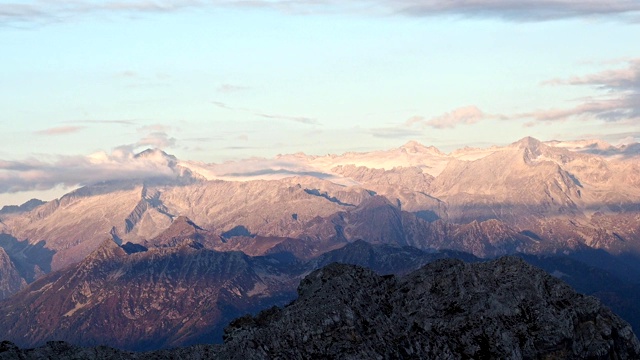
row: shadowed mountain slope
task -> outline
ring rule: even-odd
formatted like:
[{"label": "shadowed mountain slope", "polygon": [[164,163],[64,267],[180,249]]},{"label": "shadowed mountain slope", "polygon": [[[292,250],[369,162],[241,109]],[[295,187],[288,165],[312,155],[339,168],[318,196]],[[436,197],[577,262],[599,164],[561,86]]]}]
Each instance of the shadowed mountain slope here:
[{"label": "shadowed mountain slope", "polygon": [[637,359],[640,355],[640,343],[628,325],[593,298],[576,293],[566,284],[517,258],[508,257],[489,262],[469,264],[453,259],[435,261],[402,277],[380,276],[369,270],[358,266],[333,263],[307,275],[298,287],[298,299],[283,308],[274,307],[255,316],[244,316],[233,321],[225,331],[224,345],[204,345],[145,353],[131,353],[104,347],[80,348],[59,342],[50,342],[40,348],[23,350],[8,342],[0,343],[0,359],[72,358],[97,359],[115,358],[126,359],[171,359],[178,358],[213,359],[334,358],[354,359],[375,358],[519,359],[523,358],[602,359]]}]

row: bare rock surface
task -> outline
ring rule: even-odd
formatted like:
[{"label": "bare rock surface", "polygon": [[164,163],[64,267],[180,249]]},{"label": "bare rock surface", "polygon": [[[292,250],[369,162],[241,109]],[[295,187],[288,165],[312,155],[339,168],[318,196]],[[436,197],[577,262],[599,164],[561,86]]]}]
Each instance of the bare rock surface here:
[{"label": "bare rock surface", "polygon": [[8,297],[26,286],[26,281],[21,277],[14,264],[4,249],[0,247],[0,300]]},{"label": "bare rock surface", "polygon": [[438,260],[402,277],[376,275],[373,271],[358,266],[333,263],[308,275],[300,284],[298,290],[299,298],[284,308],[274,307],[255,316],[245,316],[234,320],[226,330],[224,345],[199,345],[185,348],[143,353],[126,352],[105,347],[81,348],[61,342],[50,342],[36,349],[20,349],[10,342],[0,343],[0,359],[233,359],[296,359],[319,358],[362,359],[402,359],[407,358],[440,359],[634,359],[640,358],[640,344],[629,325],[600,304],[595,298],[578,294],[563,282],[515,257],[505,257],[494,261],[471,264],[452,259]]},{"label": "bare rock surface", "polygon": [[256,316],[237,319],[226,330],[225,344],[219,357],[234,359],[247,358],[258,359],[281,358],[295,359],[310,358],[381,359],[385,358],[490,359],[556,358],[567,359],[637,359],[640,355],[640,344],[628,324],[601,305],[597,299],[579,294],[562,282],[516,258],[506,257],[492,262],[472,264],[450,259],[433,262],[401,278],[379,276],[367,269],[351,265],[333,264],[312,273],[300,283],[298,300],[283,309],[273,308]]}]

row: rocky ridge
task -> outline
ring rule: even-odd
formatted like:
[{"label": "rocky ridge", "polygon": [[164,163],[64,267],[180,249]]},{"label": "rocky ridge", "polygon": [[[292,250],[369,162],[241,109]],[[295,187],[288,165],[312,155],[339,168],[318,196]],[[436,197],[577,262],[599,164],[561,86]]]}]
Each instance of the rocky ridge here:
[{"label": "rocky ridge", "polygon": [[79,263],[62,270],[53,272],[37,280],[9,300],[0,303],[0,316],[3,320],[0,329],[0,339],[10,340],[22,346],[43,344],[47,341],[64,339],[84,346],[105,343],[122,349],[147,350],[211,341],[221,335],[223,326],[234,317],[247,312],[257,311],[265,306],[290,300],[298,279],[288,269],[289,263],[270,257],[252,258],[240,252],[218,252],[204,249],[196,242],[186,240],[173,247],[158,247],[129,254],[112,240],[105,240],[101,246]]},{"label": "rocky ridge", "polygon": [[25,280],[20,274],[12,261],[4,249],[0,247],[0,300],[6,298],[20,290],[27,285]]},{"label": "rocky ridge", "polygon": [[640,357],[640,345],[630,326],[600,304],[597,299],[578,294],[562,282],[516,258],[507,257],[487,263],[466,264],[458,260],[443,260],[434,262],[401,278],[379,276],[367,269],[349,265],[333,264],[312,273],[302,281],[298,290],[299,298],[287,307],[267,310],[254,317],[244,317],[236,320],[226,329],[225,342],[219,357],[229,359],[314,358],[318,357],[354,359],[370,358],[507,359],[536,358],[557,358],[570,359],[603,358],[634,359]]},{"label": "rocky ridge", "polygon": [[[566,143],[542,142],[532,138],[526,138],[507,146],[461,150],[446,154],[414,142],[386,151],[323,156],[283,155],[272,161],[252,159],[248,164],[196,164],[179,160],[158,150],[141,153],[140,157],[159,157],[177,178],[173,179],[142,179],[90,185],[28,211],[2,218],[1,231],[31,245],[41,242],[55,254],[48,264],[38,264],[43,269],[59,269],[81,260],[99,246],[106,236],[115,236],[123,242],[142,243],[158,236],[178,217],[187,216],[214,239],[241,226],[249,234],[278,244],[286,239],[313,239],[330,243],[341,236],[348,240],[365,239],[372,230],[340,220],[343,213],[353,214],[376,196],[382,196],[403,212],[402,230],[394,217],[377,227],[387,226],[386,233],[400,236],[384,240],[431,249],[453,249],[471,252],[482,257],[503,255],[519,251],[536,254],[590,247],[617,254],[640,252],[640,165],[638,155],[621,148],[599,145],[606,153],[593,152],[593,142]],[[305,244],[298,253],[308,257],[336,247]],[[256,255],[258,248],[239,244],[219,245],[221,250],[241,250]],[[240,171],[246,165],[255,176],[229,176]],[[428,224],[411,220],[405,213],[410,213]],[[276,179],[259,175],[275,173],[283,175]],[[223,182],[215,174],[226,174]],[[271,247],[259,247],[268,253]],[[292,247],[290,240],[282,247]],[[216,248],[213,242],[204,245]],[[469,243],[464,239],[475,236]]]},{"label": "rocky ridge", "polygon": [[358,266],[333,263],[306,276],[298,288],[298,299],[283,308],[274,307],[255,316],[245,316],[234,320],[225,331],[224,345],[199,345],[185,348],[144,353],[132,353],[104,347],[82,348],[59,342],[50,342],[36,349],[20,349],[8,341],[0,344],[0,359],[36,359],[47,358],[70,359],[167,359],[178,358],[211,359],[332,358],[357,359],[367,358],[508,359],[538,358],[587,359],[637,359],[640,355],[640,344],[629,325],[600,304],[597,299],[576,293],[566,284],[517,258],[505,257],[491,262],[470,264],[451,259],[439,260],[401,277],[377,275],[370,270]]}]

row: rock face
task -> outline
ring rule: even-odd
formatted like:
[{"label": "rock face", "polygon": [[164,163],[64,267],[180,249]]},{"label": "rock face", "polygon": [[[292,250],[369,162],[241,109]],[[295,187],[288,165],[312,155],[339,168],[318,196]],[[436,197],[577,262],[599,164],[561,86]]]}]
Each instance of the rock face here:
[{"label": "rock face", "polygon": [[26,282],[20,275],[15,266],[4,249],[0,247],[0,300],[10,296],[11,295],[26,286]]},{"label": "rock face", "polygon": [[101,246],[80,263],[60,271],[53,272],[37,280],[22,291],[0,305],[0,339],[12,341],[21,346],[36,346],[52,340],[65,340],[79,345],[90,346],[104,344],[124,349],[141,351],[213,341],[221,336],[223,327],[235,317],[248,312],[254,312],[276,303],[283,304],[292,298],[299,278],[290,274],[289,264],[273,258],[251,258],[239,252],[222,253],[204,249],[195,242],[184,241],[175,247],[159,247],[129,254],[111,240],[106,240]]},{"label": "rock face", "polygon": [[453,252],[427,253],[414,248],[383,245],[373,245],[363,241],[357,241],[307,262],[300,262],[289,256],[277,255],[251,257],[239,252],[218,252],[203,248],[194,238],[201,234],[186,218],[176,221],[174,232],[163,238],[165,243],[156,242],[148,248],[128,243],[120,246],[110,239],[80,263],[49,274],[31,284],[22,292],[0,304],[0,340],[10,340],[21,346],[37,346],[52,340],[65,340],[77,345],[89,346],[102,343],[128,350],[151,350],[175,346],[221,341],[223,329],[234,317],[278,304],[284,304],[294,299],[296,286],[305,275],[318,268],[336,261],[369,266],[381,273],[406,273],[438,258],[466,255]]},{"label": "rock face", "polygon": [[284,308],[274,307],[257,315],[238,318],[225,330],[225,343],[221,345],[199,345],[185,348],[144,353],[131,353],[104,347],[82,348],[59,342],[49,342],[40,348],[23,350],[8,342],[0,343],[0,359],[37,359],[46,358],[69,359],[171,359],[175,358],[210,359],[274,359],[338,358],[347,359],[396,359],[409,358],[442,359],[637,359],[640,355],[640,343],[628,325],[593,298],[576,293],[569,286],[518,258],[506,257],[491,262],[470,264],[451,259],[436,261],[400,278],[393,276],[378,276],[370,270],[358,266],[333,263],[308,275],[300,284],[298,290],[299,298]]},{"label": "rock face", "polygon": [[225,344],[220,354],[221,358],[241,359],[298,358],[334,358],[361,359],[365,358],[512,359],[535,358],[582,359],[637,359],[640,355],[640,345],[630,326],[599,303],[597,299],[578,294],[562,282],[516,258],[508,257],[486,263],[466,264],[458,260],[443,260],[434,262],[401,278],[379,276],[367,269],[350,265],[333,264],[312,273],[302,281],[298,290],[299,298],[287,307],[267,310],[254,317],[247,316],[236,320],[226,329]]},{"label": "rock face", "polygon": [[0,210],[0,216],[30,211],[41,205],[45,204],[45,202],[41,200],[37,199],[32,199],[20,205],[9,205],[3,206]]},{"label": "rock face", "polygon": [[[393,150],[316,157],[300,154],[279,156],[277,170],[253,160],[250,173],[236,173],[238,165],[197,164],[182,161],[159,151],[145,151],[139,156],[161,159],[169,172],[178,175],[175,179],[116,181],[89,185],[48,203],[31,202],[19,208],[0,209],[0,231],[32,246],[41,243],[54,254],[51,259],[30,260],[43,269],[60,269],[80,261],[98,247],[106,236],[115,236],[123,242],[143,243],[159,237],[177,218],[187,217],[201,228],[196,231],[210,241],[202,244],[217,250],[239,250],[251,255],[262,255],[283,242],[277,249],[298,247],[298,255],[308,258],[335,248],[335,239],[364,240],[414,246],[424,249],[453,249],[484,257],[500,256],[517,252],[540,254],[579,250],[586,247],[604,250],[614,254],[640,253],[640,163],[637,151],[590,143],[575,144],[543,143],[530,137],[507,146],[484,149],[462,149],[447,155],[414,142]],[[234,229],[243,229],[246,236],[221,244],[214,241],[235,233]],[[287,239],[312,239],[320,244],[293,245]],[[255,246],[254,238],[269,240],[273,246]],[[283,175],[275,178],[269,177],[274,171]],[[387,198],[384,204],[378,197]]]},{"label": "rock face", "polygon": [[[50,274],[29,285],[23,292],[0,303],[0,340],[12,340],[22,346],[39,346],[50,340],[65,340],[77,345],[90,346],[102,344],[138,351],[221,341],[224,326],[236,316],[291,301],[295,296],[295,289],[300,280],[312,271],[335,262],[364,266],[380,274],[407,274],[437,259],[457,258],[476,263],[479,259],[469,254],[452,251],[426,252],[415,248],[371,243],[359,240],[305,262],[299,261],[283,253],[257,257],[250,257],[238,252],[221,253],[203,248],[193,237],[200,234],[186,218],[177,222],[176,232],[165,240],[179,240],[174,247],[165,243],[158,247],[126,244],[119,247],[112,241],[108,241],[81,263]],[[585,293],[597,296],[638,329],[640,314],[634,301],[638,297],[636,288],[603,271],[564,257],[538,257],[526,256],[527,261],[534,263]]]}]

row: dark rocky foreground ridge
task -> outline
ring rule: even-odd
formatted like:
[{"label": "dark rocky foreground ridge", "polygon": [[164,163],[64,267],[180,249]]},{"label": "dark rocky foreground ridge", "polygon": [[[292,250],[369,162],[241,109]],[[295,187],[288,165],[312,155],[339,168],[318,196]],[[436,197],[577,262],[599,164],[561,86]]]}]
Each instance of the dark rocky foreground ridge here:
[{"label": "dark rocky foreground ridge", "polygon": [[491,262],[471,264],[452,259],[435,261],[402,277],[377,275],[372,271],[358,266],[333,263],[313,272],[300,283],[297,300],[283,308],[274,307],[257,315],[238,318],[225,330],[224,345],[199,345],[186,348],[145,353],[131,353],[105,347],[81,348],[57,341],[35,349],[20,349],[8,342],[0,343],[0,359],[105,359],[109,358],[132,359],[170,358],[219,359],[266,359],[340,358],[349,359],[380,358],[491,359],[640,359],[640,343],[627,323],[601,305],[597,299],[579,294],[561,281],[515,257],[505,257]]}]

